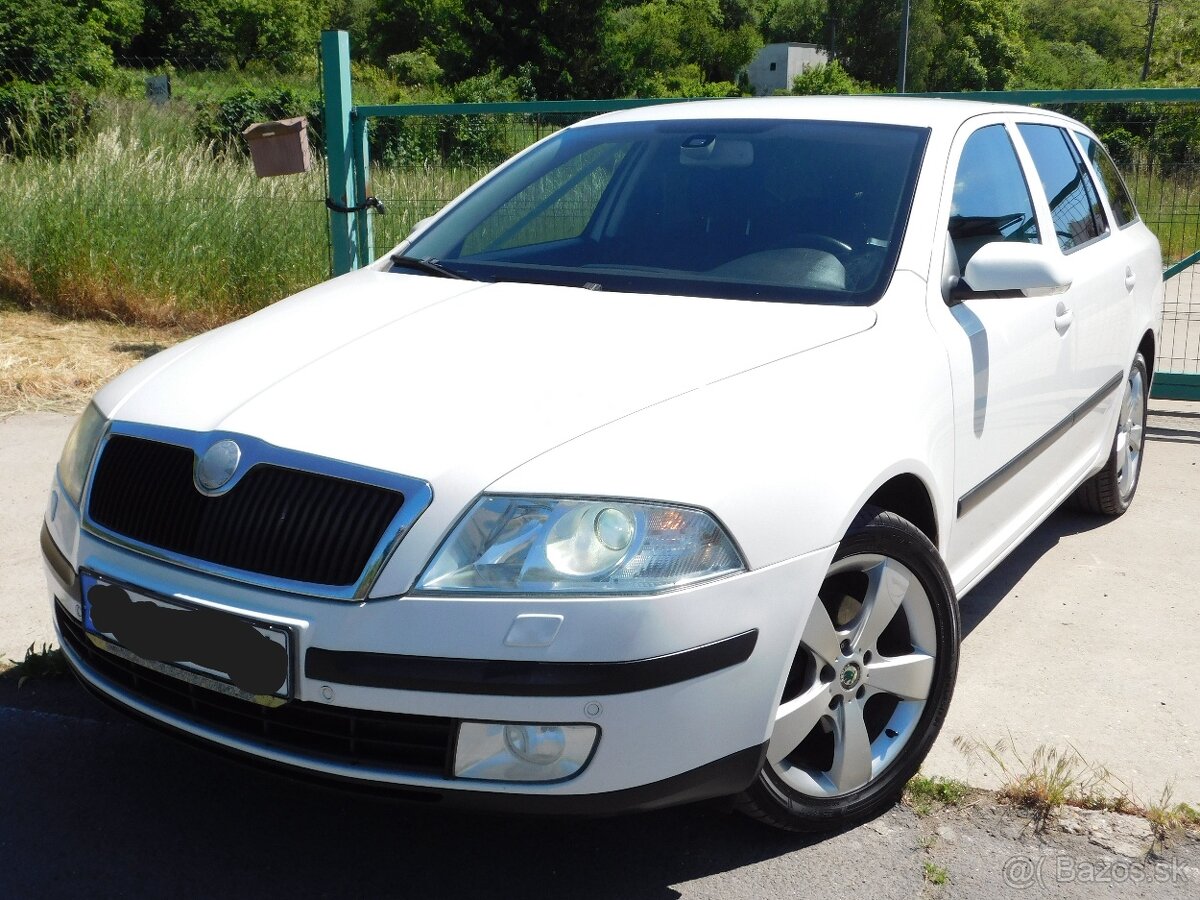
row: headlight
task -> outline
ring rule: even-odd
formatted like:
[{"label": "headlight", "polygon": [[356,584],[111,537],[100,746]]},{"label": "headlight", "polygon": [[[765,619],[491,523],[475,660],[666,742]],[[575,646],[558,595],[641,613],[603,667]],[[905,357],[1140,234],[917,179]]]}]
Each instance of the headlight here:
[{"label": "headlight", "polygon": [[93,404],[89,405],[76,423],[65,444],[58,466],[59,477],[65,492],[77,507],[80,503],[84,485],[95,451],[108,421]]},{"label": "headlight", "polygon": [[417,590],[499,593],[648,593],[689,584],[744,570],[745,566],[727,534],[707,512],[685,507],[623,501],[491,496],[482,498],[461,520],[418,581]]}]

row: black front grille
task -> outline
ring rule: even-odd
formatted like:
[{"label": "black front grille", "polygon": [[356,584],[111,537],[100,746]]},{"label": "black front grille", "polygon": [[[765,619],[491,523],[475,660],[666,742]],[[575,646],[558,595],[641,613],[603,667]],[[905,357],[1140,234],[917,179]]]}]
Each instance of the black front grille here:
[{"label": "black front grille", "polygon": [[222,732],[250,739],[255,743],[342,763],[366,764],[413,773],[448,776],[454,719],[366,712],[297,701],[273,708],[262,706],[182,681],[100,650],[87,639],[81,625],[55,603],[57,620],[63,642],[82,658],[87,666],[145,701]]},{"label": "black front grille", "polygon": [[314,584],[344,586],[356,583],[388,526],[402,507],[403,494],[386,488],[261,463],[253,466],[232,489],[215,498],[200,493],[193,484],[194,453],[188,448],[118,434],[108,441],[96,469],[89,502],[90,519],[104,528],[147,545],[230,568]]}]

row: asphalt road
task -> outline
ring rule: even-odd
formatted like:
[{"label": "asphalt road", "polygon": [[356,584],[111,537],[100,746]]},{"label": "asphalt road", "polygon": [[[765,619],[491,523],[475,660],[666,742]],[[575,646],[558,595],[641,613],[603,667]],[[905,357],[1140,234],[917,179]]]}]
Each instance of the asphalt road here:
[{"label": "asphalt road", "polygon": [[[921,817],[903,806],[842,834],[812,838],[778,832],[717,807],[704,805],[611,819],[563,820],[475,815],[400,805],[261,772],[192,748],[108,712],[69,681],[29,683],[19,695],[11,681],[0,681],[0,897],[273,897],[554,898],[632,900],[778,898],[1044,897],[1092,898],[1102,884],[1104,897],[1191,898],[1200,894],[1200,839],[1183,836],[1152,859],[1103,828],[1094,834],[1036,833],[1029,819],[987,800]],[[932,877],[949,879],[940,886],[925,881],[927,864]],[[1115,830],[1141,823],[1120,819]]]}]

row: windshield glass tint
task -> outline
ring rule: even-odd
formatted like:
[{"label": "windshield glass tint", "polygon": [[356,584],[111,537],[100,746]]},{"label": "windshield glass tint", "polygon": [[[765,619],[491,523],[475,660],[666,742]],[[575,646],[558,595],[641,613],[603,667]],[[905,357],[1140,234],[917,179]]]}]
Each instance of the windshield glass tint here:
[{"label": "windshield glass tint", "polygon": [[433,260],[469,278],[584,286],[590,289],[698,296],[839,303],[871,303],[878,299],[891,276],[927,134],[927,129],[854,123],[770,120],[695,120],[583,126],[560,133],[486,182],[404,250],[407,256]]}]

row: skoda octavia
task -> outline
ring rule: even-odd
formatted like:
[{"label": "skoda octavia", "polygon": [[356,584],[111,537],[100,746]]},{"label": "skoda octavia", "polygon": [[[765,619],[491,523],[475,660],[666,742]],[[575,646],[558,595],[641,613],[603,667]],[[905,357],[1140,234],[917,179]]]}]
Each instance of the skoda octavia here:
[{"label": "skoda octavia", "polygon": [[59,638],[70,665],[88,689],[136,716],[214,747],[285,769],[471,807],[600,814],[731,795],[742,810],[779,827],[814,831],[870,816],[892,803],[929,749],[950,704],[961,638],[957,601],[1064,500],[1111,517],[1126,510],[1137,488],[1162,293],[1160,252],[1105,149],[1086,127],[1061,115],[1024,108],[905,98],[779,98],[688,103],[605,115],[559,131],[508,161],[375,263],[156,355],[101,389],[67,440],[49,499],[41,541]]}]

